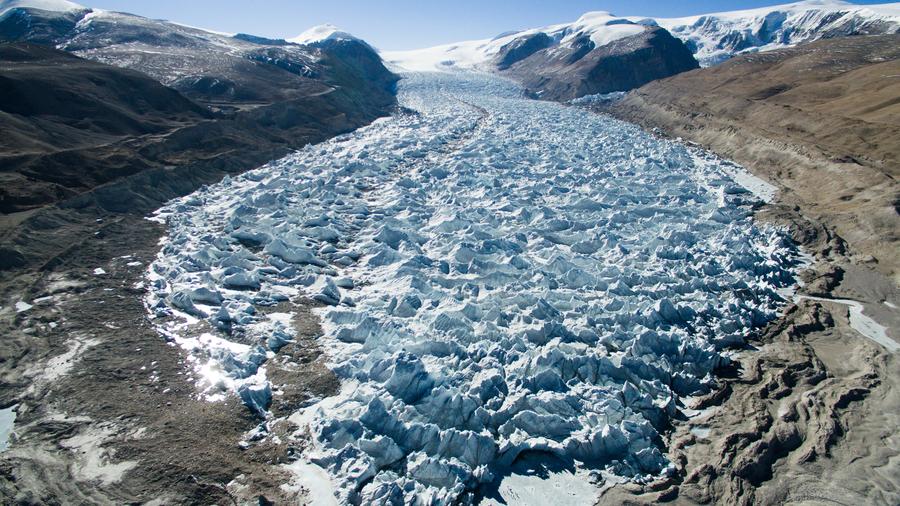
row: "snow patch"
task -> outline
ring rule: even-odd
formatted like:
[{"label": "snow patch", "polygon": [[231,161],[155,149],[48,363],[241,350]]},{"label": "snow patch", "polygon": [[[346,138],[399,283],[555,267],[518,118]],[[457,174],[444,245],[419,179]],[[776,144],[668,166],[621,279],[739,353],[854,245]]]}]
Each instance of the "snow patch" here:
[{"label": "snow patch", "polygon": [[67,375],[79,360],[82,354],[90,348],[100,343],[100,340],[95,338],[84,338],[80,336],[76,336],[69,340],[68,344],[68,349],[64,352],[51,358],[43,365],[37,364],[30,368],[26,374],[28,376],[34,378],[31,385],[26,389],[26,393],[31,393],[40,385],[52,383]]},{"label": "snow patch", "polygon": [[797,295],[794,300],[797,302],[804,300],[835,303],[848,306],[849,312],[849,322],[851,327],[865,337],[882,346],[892,353],[896,353],[900,348],[900,343],[891,338],[887,334],[887,328],[880,324],[870,317],[864,314],[864,305],[857,301],[849,299],[833,299],[809,296],[805,295]]},{"label": "snow patch", "polygon": [[59,445],[77,454],[79,465],[75,466],[75,475],[82,480],[91,481],[95,480],[107,486],[120,481],[124,474],[139,465],[137,461],[110,462],[114,456],[114,450],[105,448],[106,441],[116,433],[116,429],[105,424],[98,427],[89,427],[82,430],[79,434],[61,441]]},{"label": "snow patch", "polygon": [[328,40],[360,40],[347,32],[341,30],[333,24],[323,24],[310,28],[294,38],[287,39],[286,41],[301,44],[312,44],[322,42]]},{"label": "snow patch", "polygon": [[14,405],[0,410],[0,452],[4,451],[9,447],[10,439],[13,433],[14,423],[17,415],[16,411],[17,405]]},{"label": "snow patch", "polygon": [[10,10],[17,8],[36,9],[57,12],[64,12],[86,10],[87,8],[79,4],[65,0],[4,0],[0,2],[0,16],[2,16]]}]

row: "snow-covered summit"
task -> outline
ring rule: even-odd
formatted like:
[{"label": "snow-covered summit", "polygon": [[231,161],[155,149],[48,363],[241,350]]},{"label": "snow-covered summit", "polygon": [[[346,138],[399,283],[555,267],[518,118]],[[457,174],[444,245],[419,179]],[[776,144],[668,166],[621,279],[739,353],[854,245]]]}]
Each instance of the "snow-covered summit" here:
[{"label": "snow-covered summit", "polygon": [[288,39],[286,41],[301,44],[313,44],[329,40],[348,40],[357,41],[361,40],[347,32],[341,30],[333,24],[328,23],[316,26],[305,31],[299,35],[293,38]]},{"label": "snow-covered summit", "polygon": [[19,8],[24,8],[37,9],[55,12],[66,12],[80,10],[85,10],[88,8],[82,5],[66,0],[0,0],[0,16],[12,9]]},{"label": "snow-covered summit", "polygon": [[561,44],[586,34],[597,47],[605,45],[616,40],[641,33],[643,28],[639,25],[624,18],[617,17],[607,11],[593,11],[582,15],[575,23],[564,25],[556,25],[554,30],[542,30],[552,37],[558,37],[562,34]]},{"label": "snow-covered summit", "polygon": [[891,3],[872,5],[859,5],[839,0],[809,0],[768,7],[675,18],[628,18],[636,22],[659,25],[687,43],[702,65],[712,65],[742,52],[769,50],[819,39],[838,36],[892,33],[900,33],[900,3]]},{"label": "snow-covered summit", "polygon": [[409,51],[392,51],[382,52],[382,56],[386,62],[407,70],[422,71],[456,69],[484,69],[495,55],[505,46],[514,40],[525,36],[543,33],[558,43],[564,45],[582,36],[588,36],[595,46],[599,47],[620,39],[641,33],[644,27],[628,19],[617,17],[608,12],[598,11],[586,13],[573,23],[557,24],[529,30],[507,32],[491,39],[474,40]]},{"label": "snow-covered summit", "polygon": [[658,18],[642,16],[618,17],[608,12],[588,12],[574,22],[521,31],[507,32],[491,39],[473,40],[415,50],[382,52],[385,61],[405,69],[418,71],[464,69],[490,69],[491,60],[505,45],[520,37],[544,33],[562,46],[586,35],[598,47],[640,33],[643,26],[660,26],[686,43],[702,65],[711,65],[742,52],[774,49],[823,38],[846,35],[900,33],[900,2],[875,5],[858,5],[838,0],[809,0],[802,2],[752,9],[673,18]]}]

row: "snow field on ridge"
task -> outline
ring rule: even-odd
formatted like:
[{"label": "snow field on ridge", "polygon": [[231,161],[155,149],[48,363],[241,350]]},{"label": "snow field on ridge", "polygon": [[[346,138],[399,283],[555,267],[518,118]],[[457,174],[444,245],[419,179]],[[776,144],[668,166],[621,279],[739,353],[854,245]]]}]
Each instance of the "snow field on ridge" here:
[{"label": "snow field on ridge", "polygon": [[718,64],[737,54],[782,48],[827,37],[850,33],[900,33],[900,3],[888,3],[873,5],[859,5],[838,0],[809,0],[798,2],[757,8],[673,18],[663,18],[648,16],[632,16],[618,17],[607,12],[587,12],[574,22],[505,33],[490,39],[471,40],[418,49],[381,52],[385,62],[410,71],[430,71],[491,70],[490,62],[504,46],[523,36],[544,33],[560,45],[566,46],[583,35],[589,36],[597,48],[614,41],[640,33],[645,26],[660,26],[685,43],[703,67]]},{"label": "snow field on ridge", "polygon": [[[715,368],[728,362],[721,352],[775,316],[781,300],[775,290],[792,284],[796,251],[778,231],[755,225],[749,213],[756,198],[727,175],[734,167],[702,151],[650,136],[635,126],[559,104],[527,100],[513,83],[484,74],[407,74],[400,86],[400,104],[419,112],[394,116],[175,200],[159,212],[170,232],[149,274],[147,305],[163,334],[189,351],[205,395],[214,399],[233,390],[263,416],[274,392],[265,377],[265,361],[292,338],[289,314],[263,315],[255,309],[304,294],[323,303],[321,345],[344,386],[339,394],[292,416],[313,439],[307,459],[327,472],[339,502],[371,504],[447,504],[472,500],[479,486],[500,479],[521,454],[550,454],[583,470],[601,470],[637,480],[672,470],[660,450],[659,431],[679,408],[679,399],[709,391]],[[198,334],[185,330],[200,323],[210,330]]]}]

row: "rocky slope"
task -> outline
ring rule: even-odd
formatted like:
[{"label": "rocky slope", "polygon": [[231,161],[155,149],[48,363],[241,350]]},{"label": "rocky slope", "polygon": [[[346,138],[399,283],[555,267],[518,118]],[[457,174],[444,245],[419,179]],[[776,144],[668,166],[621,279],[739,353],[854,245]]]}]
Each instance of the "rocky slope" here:
[{"label": "rocky slope", "polygon": [[[680,464],[676,479],[644,486],[611,488],[603,500],[643,504],[666,500],[680,503],[775,504],[897,504],[897,464],[900,442],[896,436],[898,395],[896,347],[900,322],[898,279],[898,145],[897,98],[900,94],[900,35],[881,36],[837,38],[764,53],[739,56],[715,67],[693,71],[646,85],[602,110],[665,134],[691,140],[740,163],[781,189],[776,199],[757,214],[760,219],[785,226],[815,259],[793,306],[754,343],[759,350],[735,356],[741,367],[711,396],[697,400],[698,416],[675,425],[669,439],[669,456]],[[867,327],[882,334],[886,347],[865,339],[859,316],[848,304],[855,304],[874,321]]]},{"label": "rocky slope", "polygon": [[[698,64],[684,44],[670,35],[665,29],[655,27],[642,30],[636,34],[598,46],[587,36],[576,37],[567,45],[550,44],[547,36],[542,33],[517,38],[502,47],[494,58],[498,71],[522,83],[528,92],[542,99],[565,101],[588,95],[630,90],[654,80],[698,68]],[[531,52],[546,43],[546,47]]]},{"label": "rocky slope", "polygon": [[0,141],[0,159],[4,169],[0,175],[0,212],[7,214],[27,210],[70,197],[116,178],[136,173],[146,168],[146,162],[114,156],[86,158],[89,152],[109,151],[109,145],[137,139],[160,139],[177,130],[212,120],[213,113],[177,92],[138,72],[89,61],[49,47],[30,44],[2,44],[0,48],[0,126],[5,134]]},{"label": "rocky slope", "polygon": [[385,69],[377,53],[367,43],[341,32],[306,38],[303,45],[239,34],[233,36],[127,14],[93,9],[63,0],[7,0],[0,3],[0,42],[25,41],[58,48],[85,59],[66,58],[34,47],[10,49],[4,64],[2,118],[8,134],[2,142],[4,167],[3,213],[22,211],[70,197],[101,184],[151,169],[181,165],[189,160],[212,159],[225,152],[241,157],[240,150],[255,154],[255,164],[269,159],[278,152],[305,144],[321,132],[327,135],[349,130],[385,113],[394,103],[392,88],[397,78]]},{"label": "rocky slope", "polygon": [[[20,0],[0,2],[0,41],[25,41],[58,48],[86,59],[69,58],[33,47],[10,49],[3,76],[7,100],[1,105],[9,135],[3,141],[4,174],[3,213],[23,211],[73,196],[102,184],[153,169],[177,166],[203,158],[220,167],[228,163],[221,153],[257,163],[316,138],[318,134],[331,135],[357,127],[386,112],[394,103],[392,88],[397,78],[385,69],[373,48],[346,33],[307,39],[303,45],[239,34],[232,36],[127,14],[93,9],[62,0]],[[103,204],[120,210],[136,200],[130,197]]]},{"label": "rocky slope", "polygon": [[[380,59],[368,45],[352,36],[332,37],[322,40],[311,38],[300,44],[242,34],[227,34],[190,27],[167,21],[150,19],[130,14],[94,9],[65,1],[7,1],[0,3],[0,42],[26,41],[53,46],[88,59],[140,71],[202,104],[227,110],[244,109],[327,92],[335,70],[333,66],[349,63],[336,52],[343,46],[358,47],[355,59],[361,58],[368,64],[380,64]],[[366,75],[376,85],[389,86],[393,81],[389,73]]]}]

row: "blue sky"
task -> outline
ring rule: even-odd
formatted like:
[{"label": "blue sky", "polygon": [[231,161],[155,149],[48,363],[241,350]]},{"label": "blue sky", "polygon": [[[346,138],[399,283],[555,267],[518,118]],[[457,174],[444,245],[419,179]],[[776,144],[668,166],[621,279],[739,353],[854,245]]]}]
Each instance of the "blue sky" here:
[{"label": "blue sky", "polygon": [[[377,47],[386,50],[418,48],[464,40],[491,37],[501,32],[576,20],[582,13],[593,10],[606,10],[618,15],[639,15],[669,17],[782,4],[791,0],[577,0],[397,0],[393,1],[361,0],[258,0],[253,2],[236,0],[74,0],[91,7],[128,12],[148,17],[166,19],[205,28],[231,32],[241,32],[276,38],[292,37],[315,25],[329,22],[368,41]],[[853,3],[884,3],[877,0],[858,0]]]}]

